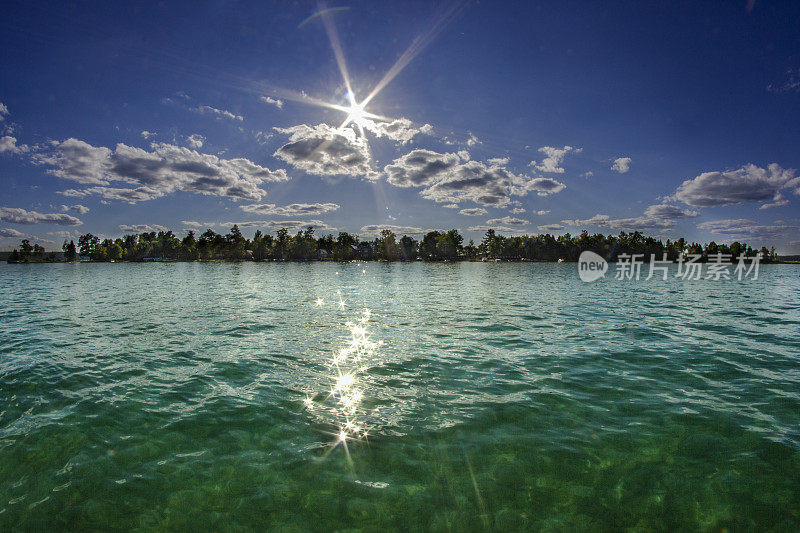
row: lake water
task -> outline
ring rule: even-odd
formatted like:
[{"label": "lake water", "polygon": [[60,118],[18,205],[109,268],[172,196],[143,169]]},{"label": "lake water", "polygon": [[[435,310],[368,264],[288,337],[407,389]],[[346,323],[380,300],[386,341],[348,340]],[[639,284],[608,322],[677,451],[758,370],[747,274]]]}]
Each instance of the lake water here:
[{"label": "lake water", "polygon": [[[331,530],[687,530],[800,530],[800,265],[762,265],[758,281],[579,281],[576,264],[178,263],[174,264],[64,264],[0,265],[0,529]],[[330,395],[339,376],[330,361],[353,337],[345,323],[363,318],[365,308],[372,312],[363,326],[375,346],[349,374],[363,397],[350,422],[369,429],[367,439],[352,437],[337,445],[341,395]]]}]

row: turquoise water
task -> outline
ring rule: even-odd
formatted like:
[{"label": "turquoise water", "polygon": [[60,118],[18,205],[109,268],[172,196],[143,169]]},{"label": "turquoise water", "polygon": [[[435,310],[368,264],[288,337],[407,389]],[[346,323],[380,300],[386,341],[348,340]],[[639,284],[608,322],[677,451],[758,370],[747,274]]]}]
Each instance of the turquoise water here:
[{"label": "turquoise water", "polygon": [[[756,281],[579,281],[576,264],[354,264],[178,264],[41,264],[0,266],[0,530],[84,529],[99,530],[454,530],[778,530],[800,530],[800,266],[763,266]],[[358,388],[364,393],[358,423],[369,428],[369,437],[336,445],[337,422],[331,407],[331,357],[351,339],[345,322],[361,317],[365,307],[373,312],[365,326],[372,341],[384,341],[358,370]]]}]

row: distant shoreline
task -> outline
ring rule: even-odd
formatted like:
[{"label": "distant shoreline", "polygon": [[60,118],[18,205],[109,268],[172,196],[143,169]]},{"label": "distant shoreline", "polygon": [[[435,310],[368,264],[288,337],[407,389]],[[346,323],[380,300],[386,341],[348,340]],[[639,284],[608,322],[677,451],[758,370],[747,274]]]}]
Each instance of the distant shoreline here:
[{"label": "distant shoreline", "polygon": [[[306,262],[313,261],[458,262],[577,262],[581,253],[590,251],[610,262],[624,256],[635,256],[644,263],[651,260],[676,262],[681,255],[699,256],[699,262],[706,262],[711,258],[724,262],[743,257],[752,258],[759,255],[762,264],[782,261],[773,248],[755,248],[739,241],[728,244],[712,242],[705,244],[689,242],[682,238],[664,241],[637,232],[621,232],[617,235],[589,234],[586,230],[575,236],[543,234],[505,237],[489,228],[478,245],[472,239],[466,244],[458,230],[426,232],[419,240],[407,235],[398,238],[391,230],[384,230],[371,241],[342,231],[335,237],[330,234],[317,237],[312,226],[291,236],[286,229],[279,229],[274,237],[257,230],[251,240],[245,237],[236,224],[227,234],[219,234],[209,229],[198,236],[191,230],[181,240],[169,230],[127,235],[121,238],[103,240],[88,232],[76,240],[65,240],[61,252],[46,252],[42,246],[23,239],[18,248],[9,253],[0,253],[0,259],[12,263],[39,262],[114,262],[277,261]],[[800,256],[787,256],[784,261],[800,261]]]}]

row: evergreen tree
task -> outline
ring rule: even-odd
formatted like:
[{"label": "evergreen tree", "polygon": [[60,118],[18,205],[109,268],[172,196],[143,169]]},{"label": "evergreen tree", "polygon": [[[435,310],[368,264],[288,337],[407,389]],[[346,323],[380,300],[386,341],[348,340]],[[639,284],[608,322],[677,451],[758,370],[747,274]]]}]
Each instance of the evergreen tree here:
[{"label": "evergreen tree", "polygon": [[62,249],[65,255],[65,260],[69,262],[75,261],[77,255],[76,248],[74,241],[72,239],[68,242],[65,240],[62,246]]},{"label": "evergreen tree", "polygon": [[20,244],[19,259],[20,262],[26,262],[30,261],[33,250],[33,246],[30,243],[28,239],[23,239]]}]

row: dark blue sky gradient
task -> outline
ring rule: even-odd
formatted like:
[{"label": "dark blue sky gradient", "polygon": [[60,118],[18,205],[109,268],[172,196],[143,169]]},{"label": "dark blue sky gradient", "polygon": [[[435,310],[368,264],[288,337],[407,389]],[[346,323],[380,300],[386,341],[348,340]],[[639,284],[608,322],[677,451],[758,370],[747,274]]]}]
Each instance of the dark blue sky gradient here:
[{"label": "dark blue sky gradient", "polygon": [[[529,220],[514,231],[540,233],[538,227],[603,214],[615,219],[641,217],[648,206],[662,203],[684,182],[705,172],[735,170],[749,164],[800,169],[800,87],[791,87],[800,72],[800,2],[755,2],[750,11],[745,2],[466,2],[432,41],[373,101],[368,110],[434,127],[433,135],[420,134],[406,145],[368,135],[376,171],[416,147],[447,153],[467,149],[473,161],[508,156],[507,168],[516,174],[557,179],[567,188],[544,198],[532,192],[515,198],[527,212],[511,216],[508,208],[488,208],[485,217],[467,217],[419,195],[419,189],[393,187],[382,177],[374,183],[347,176],[329,178],[311,175],[272,156],[289,138],[272,128],[342,122],[343,114],[287,100],[282,109],[258,101],[270,86],[303,92],[326,101],[342,102],[342,83],[321,18],[297,26],[319,8],[314,2],[164,2],[160,4],[91,2],[6,2],[0,28],[0,98],[9,111],[0,127],[30,151],[0,153],[0,206],[44,213],[60,212],[62,203],[88,206],[79,226],[0,222],[1,227],[60,244],[65,231],[120,236],[120,224],[159,224],[184,234],[183,220],[217,224],[282,218],[242,212],[241,204],[335,202],[341,209],[312,217],[340,230],[359,232],[363,226],[381,224],[422,228],[457,228],[477,241],[487,220],[507,216]],[[51,142],[75,138],[94,146],[114,147],[119,143],[148,150],[153,141],[185,146],[185,137],[196,133],[206,137],[200,152],[227,158],[244,158],[273,170],[285,168],[291,180],[261,185],[267,193],[260,202],[180,191],[134,205],[97,196],[67,198],[57,192],[88,187],[47,173],[53,167],[35,163]],[[362,98],[443,7],[424,2],[341,2],[332,19],[337,26],[358,98]],[[800,254],[800,198],[789,188],[781,190],[788,204],[763,210],[759,201],[707,207],[666,201],[698,215],[677,220],[671,230],[645,231],[658,236],[724,241],[730,237],[701,227],[704,222],[745,219],[764,230],[745,239]],[[540,172],[527,165],[542,158],[539,147],[567,145],[584,149],[563,159],[563,174]],[[205,105],[243,116],[243,121],[222,119],[190,110]],[[617,157],[631,157],[631,171],[620,175],[609,168]],[[593,231],[616,233],[616,229],[587,225],[560,229],[554,233]],[[273,134],[263,145],[255,138],[258,131]],[[3,249],[20,239],[0,238]],[[141,134],[143,129],[157,134],[148,141]],[[471,133],[482,143],[465,145]],[[463,201],[459,208],[480,207]]]}]

